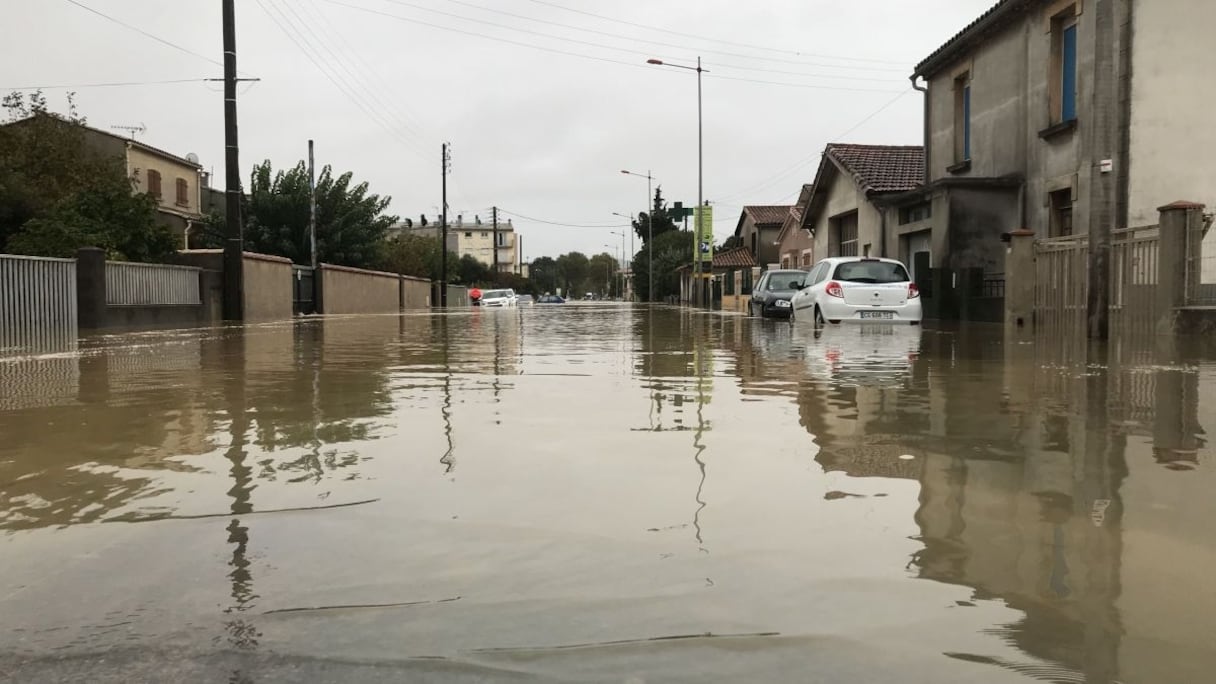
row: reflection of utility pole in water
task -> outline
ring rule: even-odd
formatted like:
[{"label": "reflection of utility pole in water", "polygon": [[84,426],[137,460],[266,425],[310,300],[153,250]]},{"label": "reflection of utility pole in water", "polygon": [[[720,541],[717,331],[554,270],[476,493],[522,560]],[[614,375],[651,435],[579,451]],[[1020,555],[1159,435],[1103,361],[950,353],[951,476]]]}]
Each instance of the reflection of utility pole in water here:
[{"label": "reflection of utility pole in water", "polygon": [[441,413],[444,425],[444,432],[447,448],[439,462],[445,466],[444,474],[453,472],[455,466],[451,416],[452,402],[451,387],[452,373],[450,363],[450,341],[448,327],[448,319],[446,314],[440,313],[438,317],[441,332],[440,337],[444,371],[444,398],[441,408]]},{"label": "reflection of utility pole in water", "polygon": [[[224,366],[224,391],[226,408],[229,418],[229,430],[230,444],[224,456],[230,462],[229,474],[233,484],[229,490],[231,519],[227,529],[227,542],[233,545],[228,576],[231,586],[232,603],[224,610],[226,616],[225,625],[229,641],[236,649],[249,650],[257,647],[260,635],[253,623],[245,619],[244,614],[255,605],[251,564],[248,558],[249,528],[241,523],[240,516],[253,512],[251,500],[253,470],[246,462],[248,456],[246,448],[249,425],[245,392],[245,342],[242,330],[224,335],[219,344],[223,350],[219,360]],[[231,681],[242,682],[248,680],[237,671]]]},{"label": "reflection of utility pole in water", "polygon": [[[698,505],[694,514],[693,523],[698,544],[703,544],[702,529],[700,523],[700,515],[707,504],[702,498],[707,472],[706,464],[702,457],[706,447],[702,442],[703,433],[708,429],[703,413],[703,409],[707,399],[705,376],[706,362],[710,364],[712,373],[712,359],[707,357],[704,347],[704,335],[699,334],[699,330],[694,332],[694,364],[697,376],[697,427],[694,433],[694,460],[698,467],[700,474],[700,479],[695,498]],[[702,547],[702,551],[707,551]]]},{"label": "reflection of utility pole in water", "polygon": [[1103,342],[1092,342],[1087,356],[1089,372],[1085,381],[1085,442],[1081,457],[1079,500],[1087,509],[1091,524],[1082,526],[1085,531],[1083,538],[1076,540],[1077,550],[1083,553],[1087,567],[1084,593],[1078,597],[1084,640],[1084,659],[1082,666],[1087,682],[1098,684],[1115,682],[1118,674],[1122,626],[1116,605],[1120,592],[1122,552],[1122,504],[1120,489],[1127,475],[1126,456],[1126,436],[1114,434],[1110,428],[1109,399],[1110,348]]}]

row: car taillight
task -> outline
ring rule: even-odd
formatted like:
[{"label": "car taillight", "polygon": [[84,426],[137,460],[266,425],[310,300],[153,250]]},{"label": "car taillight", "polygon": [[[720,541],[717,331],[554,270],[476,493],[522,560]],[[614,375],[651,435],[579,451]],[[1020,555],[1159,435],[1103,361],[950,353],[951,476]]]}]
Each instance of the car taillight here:
[{"label": "car taillight", "polygon": [[840,284],[834,281],[831,281],[826,285],[825,290],[826,294],[833,297],[842,298],[844,297],[843,289]]},{"label": "car taillight", "polygon": [[920,294],[918,286],[914,283],[909,283],[908,296],[910,298],[919,298]]}]

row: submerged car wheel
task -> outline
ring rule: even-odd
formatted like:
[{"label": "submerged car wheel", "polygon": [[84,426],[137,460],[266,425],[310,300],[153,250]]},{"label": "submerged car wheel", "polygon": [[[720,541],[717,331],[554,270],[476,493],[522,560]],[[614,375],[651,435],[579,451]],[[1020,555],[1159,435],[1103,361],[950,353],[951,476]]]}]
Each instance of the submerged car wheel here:
[{"label": "submerged car wheel", "polygon": [[814,311],[814,322],[817,327],[823,327],[826,323],[826,322],[818,305],[816,305]]}]

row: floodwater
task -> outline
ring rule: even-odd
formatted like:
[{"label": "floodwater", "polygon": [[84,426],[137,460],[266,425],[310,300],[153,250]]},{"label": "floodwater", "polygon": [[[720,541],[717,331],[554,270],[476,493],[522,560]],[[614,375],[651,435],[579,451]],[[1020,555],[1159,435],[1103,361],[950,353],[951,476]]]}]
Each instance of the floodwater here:
[{"label": "floodwater", "polygon": [[0,359],[0,680],[19,682],[393,682],[397,681],[776,682],[1208,682],[1216,670],[1216,446],[1216,351],[1152,338],[1091,349],[1051,334],[1007,342],[997,327],[827,329],[666,308],[568,304],[512,310],[303,320],[294,323],[97,337],[61,353]]}]

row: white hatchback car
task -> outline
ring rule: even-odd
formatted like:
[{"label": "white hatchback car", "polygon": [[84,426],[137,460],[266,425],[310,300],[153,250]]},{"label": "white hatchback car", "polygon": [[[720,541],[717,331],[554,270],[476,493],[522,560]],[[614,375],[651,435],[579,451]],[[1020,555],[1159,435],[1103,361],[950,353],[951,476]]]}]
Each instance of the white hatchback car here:
[{"label": "white hatchback car", "polygon": [[805,282],[805,287],[794,295],[791,301],[794,319],[813,320],[817,324],[851,322],[867,322],[919,324],[922,319],[922,306],[918,288],[911,280],[905,265],[896,260],[858,257],[838,257],[823,260],[812,269]]}]

